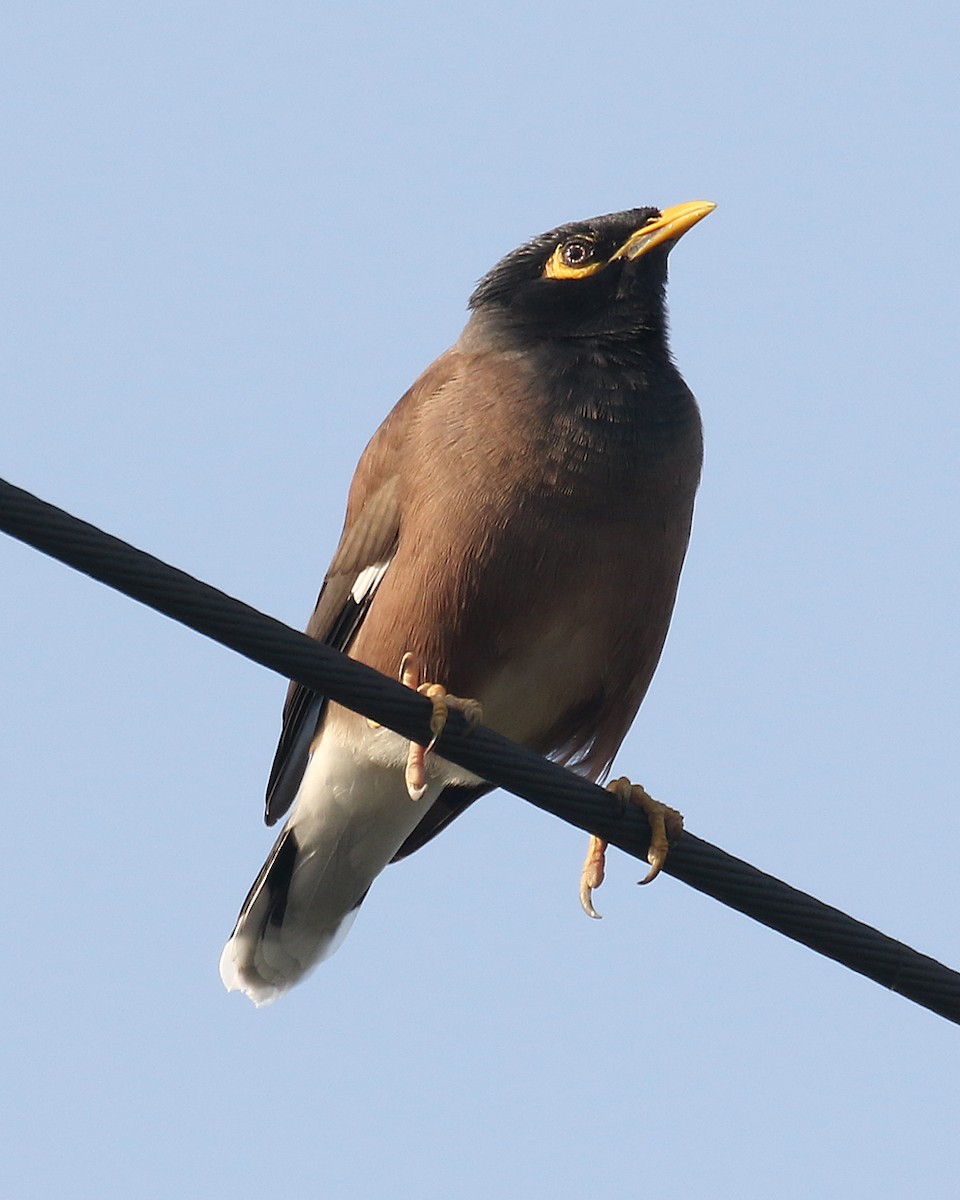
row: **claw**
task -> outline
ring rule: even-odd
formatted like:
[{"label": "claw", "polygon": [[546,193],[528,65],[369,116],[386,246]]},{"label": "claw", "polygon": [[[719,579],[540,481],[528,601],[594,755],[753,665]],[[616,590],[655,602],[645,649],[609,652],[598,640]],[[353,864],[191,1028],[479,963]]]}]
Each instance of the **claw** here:
[{"label": "claw", "polygon": [[639,882],[642,886],[653,881],[661,871],[666,861],[669,845],[662,806],[652,811],[642,805],[647,816],[651,829],[651,838],[646,859],[650,865],[650,869],[647,875]]},{"label": "claw", "polygon": [[410,652],[405,652],[402,657],[399,670],[399,681],[406,686],[412,689],[417,690],[419,679],[419,674],[415,665],[415,656]]},{"label": "claw", "polygon": [[592,834],[581,874],[580,893],[580,902],[585,914],[594,919],[602,919],[601,915],[595,909],[592,902],[592,896],[593,890],[601,885],[604,877],[606,842]]},{"label": "claw", "polygon": [[[639,785],[634,785],[625,776],[607,784],[607,790],[616,795],[624,806],[631,803],[640,807],[648,819],[651,833],[647,857],[650,869],[641,884],[649,884],[659,875],[666,861],[670,842],[679,838],[683,828],[683,818],[679,812],[655,800]],[[599,917],[592,903],[592,891],[603,882],[606,843],[592,834],[581,877],[580,894],[581,905],[588,916]]]},{"label": "claw", "polygon": [[427,790],[424,762],[425,756],[425,748],[417,743],[411,742],[408,751],[408,757],[404,774],[405,783],[410,799],[415,802],[421,800]]},{"label": "claw", "polygon": [[419,674],[413,653],[408,652],[403,655],[400,667],[400,681],[430,700],[433,710],[430,722],[432,737],[425,746],[415,742],[410,742],[404,776],[408,794],[413,801],[419,801],[426,792],[425,757],[431,752],[445,725],[450,708],[460,711],[470,726],[476,725],[482,718],[482,707],[478,701],[451,696],[442,685],[437,683],[419,683]]},{"label": "claw", "polygon": [[435,683],[423,683],[416,688],[417,692],[430,700],[433,710],[430,722],[430,728],[433,736],[424,749],[428,754],[433,748],[446,723],[449,707],[453,707],[453,697],[448,697],[446,690],[442,685]]}]

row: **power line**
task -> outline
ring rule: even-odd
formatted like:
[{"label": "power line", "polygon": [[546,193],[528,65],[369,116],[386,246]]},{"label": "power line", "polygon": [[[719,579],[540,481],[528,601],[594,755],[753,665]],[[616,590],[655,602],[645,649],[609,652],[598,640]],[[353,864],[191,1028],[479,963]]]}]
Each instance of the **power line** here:
[{"label": "power line", "polygon": [[[424,697],[191,576],[0,479],[0,528],[18,539],[278,673],[299,682],[407,737],[423,742],[429,740],[430,704]],[[665,873],[960,1025],[960,973],[792,887],[685,831],[668,855]],[[471,731],[458,713],[452,712],[437,745],[438,754],[583,830],[596,833],[635,858],[645,859],[650,834],[644,815],[633,805],[623,808],[610,793],[482,726]]]}]

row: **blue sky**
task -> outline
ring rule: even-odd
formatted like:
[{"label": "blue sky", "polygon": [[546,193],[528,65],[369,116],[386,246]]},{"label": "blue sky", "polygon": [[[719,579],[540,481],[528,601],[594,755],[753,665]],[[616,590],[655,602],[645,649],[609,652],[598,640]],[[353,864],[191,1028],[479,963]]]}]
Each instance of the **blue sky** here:
[{"label": "blue sky", "polygon": [[[957,7],[945,3],[762,5],[443,5],[49,4],[6,7],[1,172],[3,476],[298,626],[305,621],[338,535],[352,466],[377,423],[418,372],[456,337],[474,281],[510,248],[554,224],[624,207],[710,198],[720,206],[672,255],[672,347],[703,408],[708,454],[690,554],[662,667],[616,767],[685,812],[689,829],[948,963],[960,964],[957,910],[958,450]],[[0,793],[5,799],[0,1195],[21,1198],[311,1195],[356,1197],[631,1196],[648,1187],[660,1197],[955,1196],[960,1035],[956,1028],[667,879],[638,892],[639,864],[612,853],[597,924],[578,911],[582,835],[499,792],[376,885],[344,949],[279,1004],[260,1012],[220,988],[216,962],[238,906],[272,839],[259,817],[284,686],[281,680],[19,545],[0,540]]]}]

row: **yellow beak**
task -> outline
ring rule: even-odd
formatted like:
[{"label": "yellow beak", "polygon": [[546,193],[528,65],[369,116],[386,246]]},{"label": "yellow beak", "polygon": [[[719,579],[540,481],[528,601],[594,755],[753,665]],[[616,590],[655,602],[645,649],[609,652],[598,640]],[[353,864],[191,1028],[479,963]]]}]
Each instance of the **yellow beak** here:
[{"label": "yellow beak", "polygon": [[662,211],[659,217],[649,222],[634,232],[612,257],[635,259],[655,247],[667,242],[675,241],[717,207],[715,203],[707,201],[694,201],[671,207]]}]

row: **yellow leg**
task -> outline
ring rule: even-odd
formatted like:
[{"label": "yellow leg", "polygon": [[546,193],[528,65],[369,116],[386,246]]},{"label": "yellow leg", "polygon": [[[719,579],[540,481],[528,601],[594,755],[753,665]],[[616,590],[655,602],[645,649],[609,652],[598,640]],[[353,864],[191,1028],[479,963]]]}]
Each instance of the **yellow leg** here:
[{"label": "yellow leg", "polygon": [[[641,883],[646,884],[652,882],[660,872],[666,860],[670,842],[678,839],[683,829],[683,817],[679,812],[655,800],[639,785],[632,784],[625,776],[607,784],[607,789],[617,796],[624,805],[630,803],[638,805],[647,817],[651,830],[651,838],[647,858],[651,869]],[[581,876],[580,893],[581,905],[588,916],[600,918],[592,903],[592,891],[602,883],[604,877],[606,842],[592,834]]]},{"label": "yellow leg", "polygon": [[602,884],[604,878],[606,842],[595,835],[591,834],[586,857],[582,870],[580,888],[580,901],[585,913],[592,918],[601,920],[601,915],[595,909],[592,903],[592,892]]},{"label": "yellow leg", "polygon": [[463,699],[449,694],[443,686],[437,683],[419,683],[419,674],[412,654],[405,653],[401,662],[400,681],[430,699],[433,709],[430,725],[432,736],[428,745],[410,742],[405,770],[405,783],[411,799],[417,802],[426,793],[425,757],[431,751],[443,729],[450,709],[460,711],[471,726],[479,723],[482,718],[482,706],[475,699]]}]

